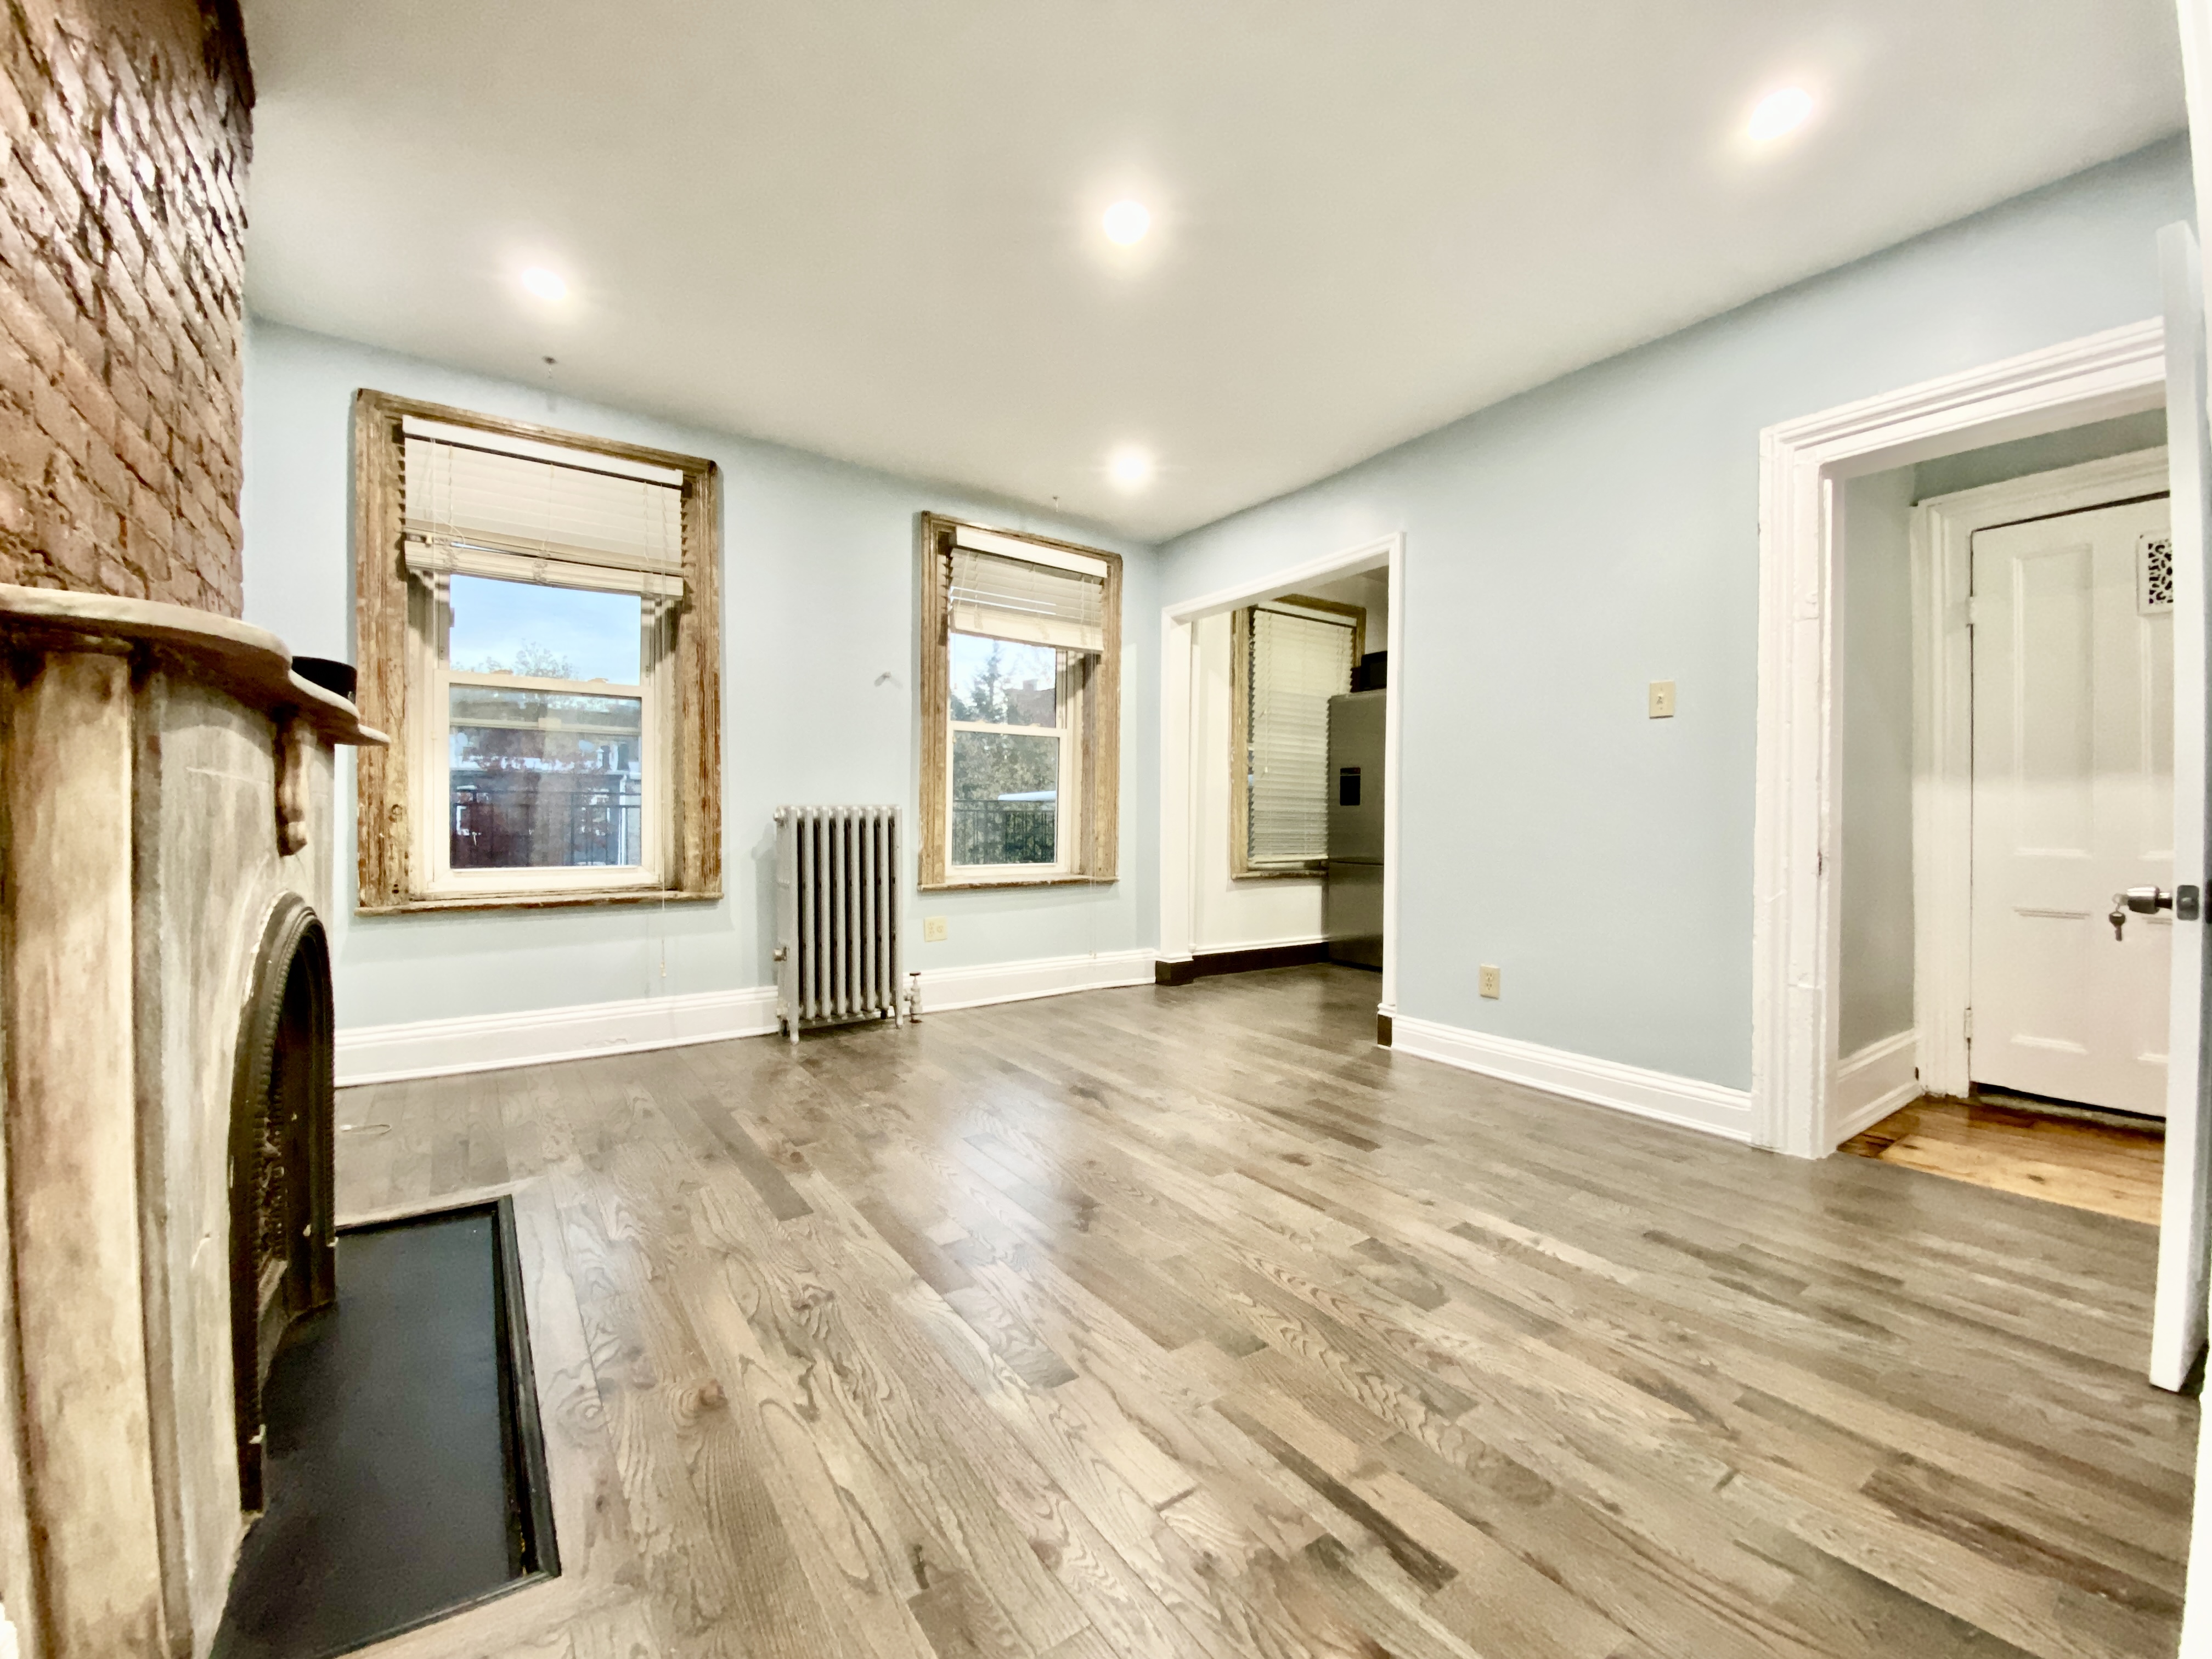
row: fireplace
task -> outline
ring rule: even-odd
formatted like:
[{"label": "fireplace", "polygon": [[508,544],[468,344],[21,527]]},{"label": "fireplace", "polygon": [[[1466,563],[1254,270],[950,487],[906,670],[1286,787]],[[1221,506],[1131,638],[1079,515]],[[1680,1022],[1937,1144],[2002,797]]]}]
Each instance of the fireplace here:
[{"label": "fireplace", "polygon": [[331,913],[333,886],[333,762],[337,746],[380,742],[347,699],[297,672],[282,642],[263,630],[205,611],[109,596],[0,586],[0,1601],[38,1659],[206,1655],[246,1523],[261,1503],[261,1389],[277,1344],[291,1322],[333,1297]]},{"label": "fireplace", "polygon": [[280,898],[266,923],[248,988],[234,1067],[228,1160],[232,1357],[241,1509],[256,1512],[263,1507],[263,1388],[281,1340],[294,1319],[333,1302],[336,1293],[333,1192],[334,1067],[331,983],[327,938],[313,908],[295,893]]}]

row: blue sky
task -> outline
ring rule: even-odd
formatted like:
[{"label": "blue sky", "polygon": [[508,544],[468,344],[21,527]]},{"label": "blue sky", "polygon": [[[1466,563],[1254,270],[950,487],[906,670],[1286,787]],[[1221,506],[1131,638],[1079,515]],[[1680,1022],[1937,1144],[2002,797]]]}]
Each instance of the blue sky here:
[{"label": "blue sky", "polygon": [[488,659],[511,667],[520,647],[532,645],[568,659],[575,678],[635,685],[640,679],[641,605],[638,597],[458,575],[451,579],[452,623],[448,653],[453,667],[474,671]]}]

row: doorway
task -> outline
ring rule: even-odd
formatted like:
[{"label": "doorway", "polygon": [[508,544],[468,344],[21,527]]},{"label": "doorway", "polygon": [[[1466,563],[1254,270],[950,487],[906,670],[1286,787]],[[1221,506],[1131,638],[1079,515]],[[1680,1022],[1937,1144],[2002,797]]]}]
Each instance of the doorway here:
[{"label": "doorway", "polygon": [[[2175,771],[2175,887],[2202,885],[2206,862],[2203,606],[2203,481],[2212,471],[2205,428],[2204,282],[2193,233],[2177,223],[2158,238],[2166,316],[1792,420],[1762,433],[1761,610],[1753,943],[1753,1118],[1757,1141],[1798,1157],[1821,1158],[1870,1121],[1845,1112],[1838,962],[1844,921],[1838,830],[1845,637],[1840,532],[1846,486],[1866,475],[2166,406],[2178,434],[2169,461],[2175,507],[2172,550],[2177,576]],[[2150,1376],[2163,1388],[2179,1387],[2203,1345],[2208,1194],[2212,1188],[2203,1068],[2206,928],[2174,926],[2167,1047],[2169,1091]],[[1915,775],[1913,812],[1955,818],[1960,831],[1931,842],[1971,848],[1971,678],[1929,676],[1932,708],[1916,717],[1966,725],[1946,770]],[[1900,1037],[1884,1064],[1921,1057],[1923,1086],[1969,1073],[1964,1023],[1922,1019],[1916,1037]],[[1915,909],[1951,886],[1943,913],[1970,919],[1971,850],[1954,871],[1915,872]],[[1915,974],[1915,994],[1969,1006],[1971,982],[1948,984],[1924,969]],[[1961,622],[1971,576],[1946,593]],[[1929,629],[1914,630],[1915,659],[1935,649]],[[1943,608],[1916,605],[1917,614],[1941,622]],[[1917,963],[1931,947],[1925,933],[1914,941]]]},{"label": "doorway", "polygon": [[[1330,956],[1331,932],[1358,926],[1368,965],[1378,967],[1377,1040],[1388,1043],[1396,1007],[1399,699],[1403,647],[1403,539],[1394,534],[1163,609],[1161,940],[1158,975],[1162,982]],[[1278,675],[1288,692],[1303,689],[1297,659],[1328,658],[1328,678],[1345,670],[1346,708],[1334,708],[1338,697],[1297,697],[1266,733],[1254,726],[1261,634],[1285,653]],[[1380,738],[1349,761],[1330,751],[1330,726],[1366,715]],[[1331,628],[1357,619],[1346,659]],[[1341,808],[1347,766],[1358,769],[1358,799]],[[1303,781],[1295,800],[1279,799],[1279,785],[1294,774]],[[1353,848],[1339,829],[1375,831]]]},{"label": "doorway", "polygon": [[[2042,506],[2023,499],[1977,524],[1924,518],[1911,531],[1949,538],[1911,557],[1911,599],[1886,682],[1909,724],[1903,786],[1912,822],[1902,839],[1904,911],[1911,951],[1901,963],[1910,1018],[1871,1025],[1845,1000],[1840,964],[1846,939],[1869,910],[1846,872],[1868,867],[1840,809],[1852,699],[1875,682],[1848,666],[1865,619],[1846,616],[1852,596],[1844,566],[1845,532],[1867,482],[1974,451],[2157,410],[2166,402],[2166,331],[2153,320],[1794,421],[1764,434],[1759,782],[1754,816],[1753,1139],[1796,1157],[1823,1157],[1915,1090],[1963,1096],[1968,1085],[1965,925],[1971,896],[1972,659],[1957,649],[1972,590],[1969,532],[2081,506],[2075,487]],[[1922,863],[1917,848],[1957,848],[1956,857]]]},{"label": "doorway", "polygon": [[[2158,410],[1853,480],[1844,491],[1844,684],[1840,812],[1842,1150],[1978,1184],[2155,1224],[2160,1206],[2172,914],[2125,912],[2118,938],[2108,915],[2119,890],[2169,896],[2173,888],[2173,617],[2165,417]],[[1909,701],[1895,684],[1910,659]]]}]

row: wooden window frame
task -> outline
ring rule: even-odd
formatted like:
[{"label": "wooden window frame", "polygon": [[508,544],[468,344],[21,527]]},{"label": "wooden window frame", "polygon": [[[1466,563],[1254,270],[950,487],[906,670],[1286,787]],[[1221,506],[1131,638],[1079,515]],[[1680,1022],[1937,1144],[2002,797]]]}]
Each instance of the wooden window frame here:
[{"label": "wooden window frame", "polygon": [[[918,887],[924,891],[996,890],[1048,886],[1109,884],[1118,879],[1118,787],[1121,686],[1122,562],[1119,555],[1094,547],[925,512],[920,517],[921,612],[919,685],[921,725]],[[954,536],[962,526],[1101,561],[1107,567],[1103,595],[1103,650],[1082,692],[1081,777],[1074,799],[1065,805],[1063,822],[1073,819],[1074,866],[1037,876],[1007,874],[979,878],[955,874],[949,864],[950,754],[949,596],[946,575]]]},{"label": "wooden window frame", "polygon": [[[1294,878],[1308,880],[1325,872],[1326,860],[1293,865],[1253,865],[1249,859],[1250,821],[1249,781],[1251,616],[1261,605],[1243,605],[1231,612],[1230,662],[1230,805],[1229,849],[1231,879],[1243,881]],[[1351,617],[1353,635],[1352,656],[1354,675],[1364,659],[1366,611],[1363,606],[1296,594],[1284,594],[1263,604],[1291,605]]]},{"label": "wooden window frame", "polygon": [[[358,915],[378,915],[719,900],[721,896],[720,471],[713,461],[362,388],[354,406],[356,702],[364,722],[394,734],[391,747],[362,750],[357,766]],[[495,892],[436,893],[416,857],[416,817],[440,811],[422,755],[428,716],[420,685],[420,641],[432,625],[429,593],[406,568],[402,535],[403,421],[410,417],[668,469],[682,474],[683,598],[671,607],[674,639],[661,669],[668,729],[658,746],[667,769],[665,860],[659,881],[616,880],[532,890],[532,872],[518,872],[514,888]]]}]

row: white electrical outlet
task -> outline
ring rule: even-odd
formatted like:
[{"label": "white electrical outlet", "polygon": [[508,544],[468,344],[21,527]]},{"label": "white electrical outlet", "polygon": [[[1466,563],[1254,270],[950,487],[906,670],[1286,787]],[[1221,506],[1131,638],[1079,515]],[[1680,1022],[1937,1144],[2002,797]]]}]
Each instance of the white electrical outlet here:
[{"label": "white electrical outlet", "polygon": [[1648,716],[1652,719],[1672,718],[1675,713],[1676,690],[1675,683],[1669,681],[1654,681],[1650,684],[1648,696]]},{"label": "white electrical outlet", "polygon": [[931,916],[923,918],[923,938],[925,942],[945,942],[948,937],[948,920],[942,916]]},{"label": "white electrical outlet", "polygon": [[1497,964],[1481,964],[1479,969],[1479,991],[1480,997],[1487,999],[1498,999],[1501,995],[1501,969]]}]

